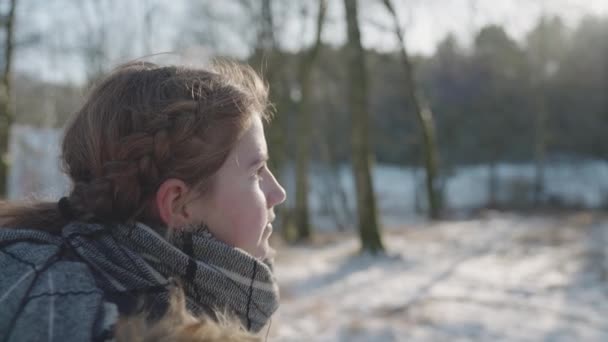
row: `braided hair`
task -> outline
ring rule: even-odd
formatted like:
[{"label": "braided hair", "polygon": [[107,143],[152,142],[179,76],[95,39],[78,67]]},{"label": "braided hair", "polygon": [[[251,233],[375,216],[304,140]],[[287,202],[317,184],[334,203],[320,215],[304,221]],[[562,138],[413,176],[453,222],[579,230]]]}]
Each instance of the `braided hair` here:
[{"label": "braided hair", "polygon": [[0,226],[55,231],[61,229],[70,219],[84,221],[115,222],[139,221],[150,224],[159,223],[154,202],[157,189],[166,180],[172,178],[180,179],[200,193],[211,190],[214,176],[255,115],[261,115],[262,119],[269,120],[267,87],[251,68],[230,62],[215,62],[209,70],[179,66],[161,66],[147,62],[133,62],[118,67],[93,87],[84,104],[74,115],[66,128],[62,144],[61,166],[71,180],[72,187],[63,204],[69,205],[71,213],[69,219],[59,211],[57,203],[43,202],[20,203],[4,201],[0,203]]}]

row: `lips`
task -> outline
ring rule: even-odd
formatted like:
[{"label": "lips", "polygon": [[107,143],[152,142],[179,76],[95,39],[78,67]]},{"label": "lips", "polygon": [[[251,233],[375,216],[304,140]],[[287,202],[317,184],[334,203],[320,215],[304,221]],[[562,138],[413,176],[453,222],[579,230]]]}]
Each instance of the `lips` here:
[{"label": "lips", "polygon": [[273,228],[272,223],[268,223],[265,228],[264,233],[265,236],[270,236],[272,233],[273,232]]}]

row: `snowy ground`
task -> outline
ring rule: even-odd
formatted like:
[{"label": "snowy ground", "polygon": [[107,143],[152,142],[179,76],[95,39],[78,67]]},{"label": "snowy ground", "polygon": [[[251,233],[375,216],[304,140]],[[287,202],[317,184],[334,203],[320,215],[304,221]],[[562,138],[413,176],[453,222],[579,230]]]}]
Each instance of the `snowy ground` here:
[{"label": "snowy ground", "polygon": [[608,287],[601,269],[605,262],[607,219],[596,214],[581,213],[551,217],[526,217],[502,214],[488,214],[483,218],[467,221],[412,225],[386,230],[383,236],[389,256],[377,257],[357,255],[358,243],[354,236],[346,234],[331,236],[312,247],[280,247],[276,267],[282,293],[282,305],[272,322],[268,340],[277,341],[553,341],[608,341]]}]

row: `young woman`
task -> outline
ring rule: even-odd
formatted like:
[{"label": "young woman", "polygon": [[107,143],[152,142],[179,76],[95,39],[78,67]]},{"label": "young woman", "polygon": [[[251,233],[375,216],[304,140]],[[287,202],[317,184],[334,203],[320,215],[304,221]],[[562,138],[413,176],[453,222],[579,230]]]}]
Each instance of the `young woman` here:
[{"label": "young woman", "polygon": [[0,291],[0,341],[82,341],[112,339],[118,319],[144,311],[149,322],[165,315],[171,286],[178,280],[185,294],[185,304],[192,314],[217,318],[219,313],[236,317],[248,332],[258,332],[265,326],[278,306],[278,290],[271,266],[272,250],[268,244],[274,218],[273,207],[284,201],[285,193],[267,166],[268,152],[262,124],[268,120],[266,87],[251,68],[232,64],[219,64],[208,70],[136,62],[119,67],[94,87],[85,103],[68,125],[62,145],[62,163],[73,184],[70,194],[57,202],[21,204],[6,202],[0,207]]}]

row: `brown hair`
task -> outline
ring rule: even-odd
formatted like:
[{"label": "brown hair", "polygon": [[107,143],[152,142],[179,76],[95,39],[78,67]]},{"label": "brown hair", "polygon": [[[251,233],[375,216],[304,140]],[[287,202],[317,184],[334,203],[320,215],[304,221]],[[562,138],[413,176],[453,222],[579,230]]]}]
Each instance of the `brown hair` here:
[{"label": "brown hair", "polygon": [[[160,184],[170,178],[180,179],[202,194],[211,189],[214,175],[221,166],[255,114],[268,121],[268,88],[251,68],[230,62],[215,62],[209,70],[179,66],[161,66],[147,62],[132,62],[117,68],[93,88],[84,104],[68,124],[62,144],[62,166],[72,183],[72,189],[67,199],[73,218],[81,221],[126,222],[135,220],[151,224],[159,223],[153,199]],[[0,226],[57,231],[69,221],[61,213],[56,202],[15,203],[7,201],[0,203]]]}]

